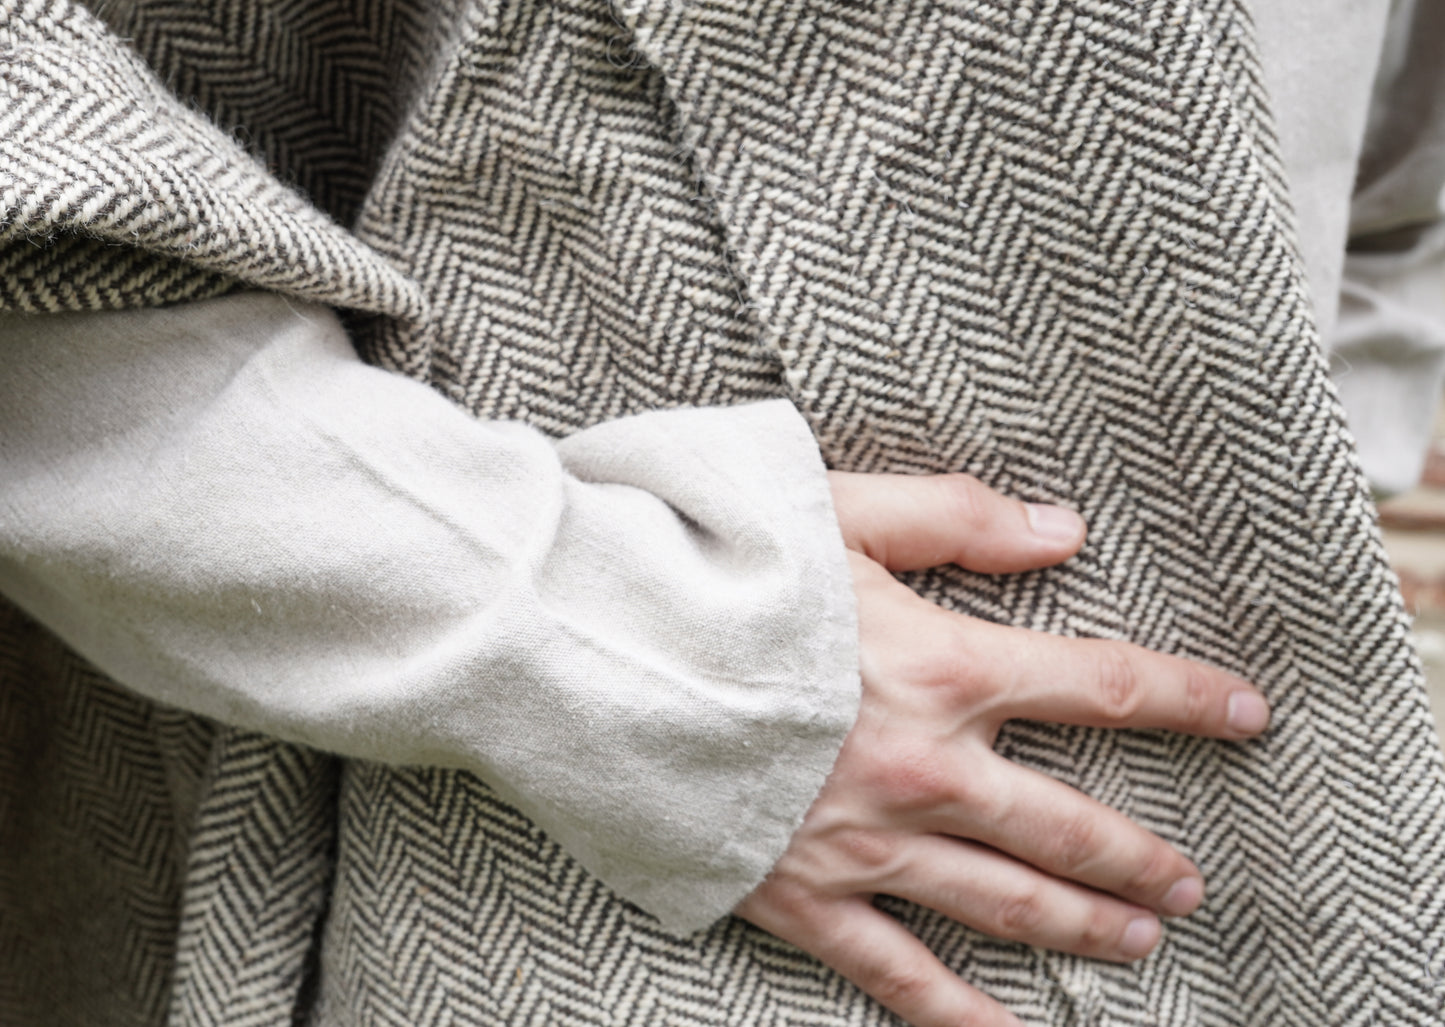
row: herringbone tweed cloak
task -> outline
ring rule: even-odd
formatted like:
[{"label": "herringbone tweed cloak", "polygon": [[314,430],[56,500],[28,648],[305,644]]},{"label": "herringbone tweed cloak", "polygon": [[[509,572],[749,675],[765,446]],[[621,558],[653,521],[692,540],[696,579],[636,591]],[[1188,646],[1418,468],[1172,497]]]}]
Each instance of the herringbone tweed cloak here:
[{"label": "herringbone tweed cloak", "polygon": [[[1397,595],[1313,333],[1248,20],[1238,0],[625,0],[229,0],[99,3],[95,14],[59,0],[4,0],[0,122],[0,294],[7,309],[51,310],[173,303],[244,287],[280,290],[346,307],[365,356],[432,384],[479,416],[526,420],[558,435],[636,410],[787,395],[807,414],[831,465],[860,470],[971,471],[1014,495],[1075,505],[1092,524],[1089,548],[1065,568],[993,580],[941,569],[912,583],[950,608],[1049,631],[1113,637],[1218,663],[1260,682],[1276,705],[1269,737],[1249,745],[1019,723],[999,743],[1010,756],[1076,783],[1180,845],[1212,882],[1208,900],[1141,966],[1104,965],[985,939],[915,908],[895,908],[951,965],[1038,1025],[1411,1025],[1440,1022],[1445,961],[1445,783]],[[0,1020],[9,1025],[877,1024],[890,1017],[805,956],[735,920],[679,941],[615,898],[474,777],[346,762],[157,707],[111,684],[12,609],[2,627]]]}]

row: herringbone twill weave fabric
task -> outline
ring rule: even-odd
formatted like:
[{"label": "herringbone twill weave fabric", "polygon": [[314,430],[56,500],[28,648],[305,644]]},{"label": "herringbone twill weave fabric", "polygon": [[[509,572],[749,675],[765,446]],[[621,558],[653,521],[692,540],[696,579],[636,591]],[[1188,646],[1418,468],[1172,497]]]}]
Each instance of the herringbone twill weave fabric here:
[{"label": "herringbone twill weave fabric", "polygon": [[[1218,663],[1260,682],[1277,710],[1268,738],[1249,745],[1017,723],[999,743],[1006,753],[1112,803],[1189,852],[1212,882],[1207,903],[1140,966],[1109,966],[989,940],[913,907],[890,906],[955,968],[1039,1025],[1410,1025],[1445,1022],[1445,781],[1398,599],[1311,326],[1247,17],[1238,0],[814,0],[411,2],[407,0],[133,0],[86,11],[57,0],[2,0],[0,136],[0,301],[33,311],[164,303],[253,286],[349,307],[361,351],[388,367],[424,378],[480,416],[527,420],[557,435],[636,410],[787,395],[807,414],[832,465],[869,471],[971,471],[1012,494],[1075,505],[1092,524],[1088,549],[1067,567],[998,579],[940,569],[911,582],[946,607],[1052,632],[1120,638]],[[610,894],[475,777],[345,762],[161,709],[110,684],[18,612],[1,633],[0,1023],[208,1025],[863,1025],[891,1018],[807,957],[735,920],[680,941]]]}]

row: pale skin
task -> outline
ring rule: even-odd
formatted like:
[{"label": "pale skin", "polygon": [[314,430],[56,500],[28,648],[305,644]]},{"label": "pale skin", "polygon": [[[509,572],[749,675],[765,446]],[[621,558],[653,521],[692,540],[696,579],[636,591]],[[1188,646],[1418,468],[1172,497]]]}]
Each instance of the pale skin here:
[{"label": "pale skin", "polygon": [[1202,902],[1204,883],[1198,868],[1170,845],[1104,804],[995,754],[992,743],[1004,721],[1020,718],[1112,728],[1159,728],[1230,740],[1244,740],[1266,729],[1270,709],[1249,682],[1209,666],[1110,641],[1071,639],[996,625],[942,610],[897,581],[891,573],[954,563],[981,573],[1007,573],[1056,565],[1074,555],[1084,543],[1086,524],[1071,511],[1010,500],[970,477],[834,474],[829,475],[857,598],[863,690],[860,712],[826,784],[772,874],[736,909],[739,915],[818,957],[915,1027],[1022,1027],[1013,1013],[944,967],[918,939],[872,903],[877,894],[901,896],[999,938],[1121,963],[1146,956],[1162,937],[1161,917],[1187,916]]}]

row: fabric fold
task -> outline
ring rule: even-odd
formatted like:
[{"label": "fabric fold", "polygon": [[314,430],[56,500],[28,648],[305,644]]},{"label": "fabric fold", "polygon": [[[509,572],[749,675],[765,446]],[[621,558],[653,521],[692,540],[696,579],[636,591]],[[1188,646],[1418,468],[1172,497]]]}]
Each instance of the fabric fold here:
[{"label": "fabric fold", "polygon": [[243,283],[325,303],[407,318],[419,316],[423,305],[416,285],[293,190],[287,188],[237,143],[165,89],[136,54],[120,46],[82,6],[53,0],[7,2],[0,23],[0,76],[5,102],[0,113],[0,266],[7,270],[0,309],[28,312],[149,306],[217,295]]}]

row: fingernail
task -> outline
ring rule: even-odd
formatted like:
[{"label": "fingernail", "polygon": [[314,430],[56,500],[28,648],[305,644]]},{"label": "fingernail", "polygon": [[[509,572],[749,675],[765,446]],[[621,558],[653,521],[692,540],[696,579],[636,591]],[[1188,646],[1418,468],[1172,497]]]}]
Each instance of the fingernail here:
[{"label": "fingernail", "polygon": [[1149,953],[1157,943],[1162,932],[1160,922],[1152,917],[1144,916],[1132,920],[1126,927],[1120,939],[1119,947],[1122,956],[1132,959],[1139,958]]},{"label": "fingernail", "polygon": [[1071,540],[1077,538],[1083,530],[1083,519],[1075,512],[1062,507],[1042,504],[1025,504],[1030,527],[1035,534],[1043,538],[1056,541]]},{"label": "fingernail", "polygon": [[1265,700],[1255,693],[1238,690],[1229,697],[1227,708],[1227,724],[1231,730],[1243,735],[1254,735],[1264,730],[1270,720],[1270,710]]},{"label": "fingernail", "polygon": [[1203,881],[1196,877],[1185,877],[1175,882],[1166,893],[1160,903],[1162,912],[1170,916],[1185,916],[1197,909],[1203,898]]}]

